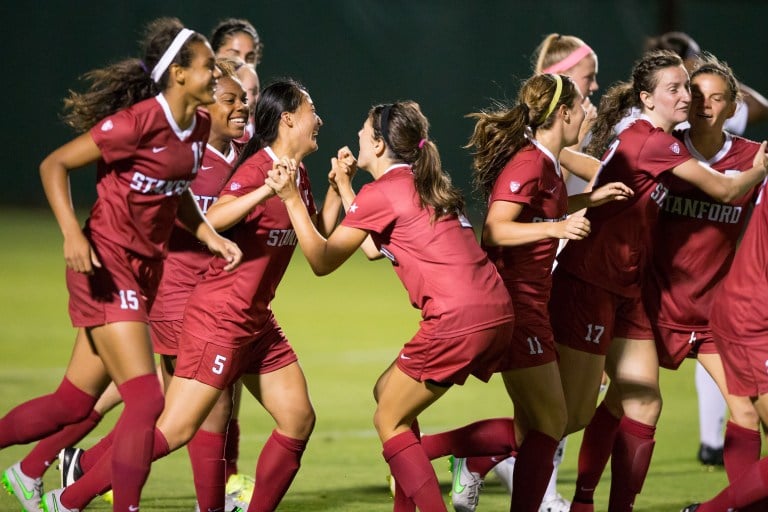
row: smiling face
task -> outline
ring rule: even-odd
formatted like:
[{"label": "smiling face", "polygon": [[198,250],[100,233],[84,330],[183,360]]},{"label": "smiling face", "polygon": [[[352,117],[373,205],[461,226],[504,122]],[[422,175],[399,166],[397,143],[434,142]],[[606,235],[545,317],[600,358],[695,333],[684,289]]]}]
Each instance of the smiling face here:
[{"label": "smiling face", "polygon": [[691,105],[688,119],[692,130],[712,130],[718,132],[722,131],[726,120],[735,113],[736,103],[731,98],[726,81],[723,77],[713,73],[702,73],[693,78],[691,85]]},{"label": "smiling face", "polygon": [[297,110],[291,114],[293,125],[293,132],[292,136],[299,151],[304,156],[318,150],[317,138],[318,132],[323,123],[321,118],[316,113],[314,104],[308,93],[302,91],[304,98]]},{"label": "smiling face", "polygon": [[246,94],[241,84],[229,77],[224,77],[218,80],[216,92],[216,101],[207,107],[211,117],[211,139],[222,140],[228,142],[242,137],[247,122],[248,108]]},{"label": "smiling face", "polygon": [[194,42],[190,44],[190,49],[193,56],[188,67],[181,68],[183,75],[183,86],[187,95],[191,96],[194,103],[205,105],[211,104],[215,101],[214,94],[217,82],[217,80],[221,75],[220,71],[215,63],[215,58],[210,46],[207,42]]},{"label": "smiling face", "polygon": [[582,104],[584,98],[581,94],[577,94],[573,101],[572,105],[564,114],[564,119],[568,120],[564,130],[564,138],[565,146],[570,146],[577,143],[581,126],[586,116],[585,110]]},{"label": "smiling face", "polygon": [[677,124],[687,120],[691,99],[687,72],[682,65],[659,69],[656,73],[656,86],[653,91],[642,91],[640,96],[644,106],[643,113],[652,118],[658,126],[668,132]]},{"label": "smiling face", "polygon": [[254,40],[251,35],[244,32],[237,32],[226,38],[217,53],[217,57],[236,57],[241,59],[245,62],[252,65],[256,65],[256,49]]},{"label": "smiling face", "polygon": [[359,141],[359,151],[357,159],[358,163],[358,167],[370,171],[376,158],[375,146],[380,139],[376,139],[374,132],[372,121],[372,118],[369,116],[358,133]]},{"label": "smiling face", "polygon": [[580,92],[585,98],[593,94],[599,87],[596,78],[598,71],[598,64],[596,54],[590,53],[579,61],[576,65],[569,69],[564,71],[560,74],[568,76],[574,81]]}]

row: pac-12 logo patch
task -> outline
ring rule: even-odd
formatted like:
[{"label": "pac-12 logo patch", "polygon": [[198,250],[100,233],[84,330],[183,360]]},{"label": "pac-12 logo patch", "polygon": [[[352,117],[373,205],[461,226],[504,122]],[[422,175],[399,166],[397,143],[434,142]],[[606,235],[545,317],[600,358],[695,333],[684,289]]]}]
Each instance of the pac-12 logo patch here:
[{"label": "pac-12 logo patch", "polygon": [[511,192],[516,193],[520,190],[521,186],[520,182],[512,181],[509,186]]},{"label": "pac-12 logo patch", "polygon": [[680,153],[680,147],[679,143],[675,142],[669,147],[672,152],[677,155],[681,154]]}]

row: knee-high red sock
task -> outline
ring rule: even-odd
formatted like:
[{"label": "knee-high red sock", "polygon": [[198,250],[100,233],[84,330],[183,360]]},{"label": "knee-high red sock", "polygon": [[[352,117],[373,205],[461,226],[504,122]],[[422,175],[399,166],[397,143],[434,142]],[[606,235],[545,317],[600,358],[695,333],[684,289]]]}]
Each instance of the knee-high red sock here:
[{"label": "knee-high red sock", "polygon": [[97,426],[103,417],[93,409],[88,417],[81,421],[64,427],[60,432],[51,435],[41,440],[21,462],[21,469],[28,476],[34,478],[42,477],[45,472],[56,458],[61,449],[75,445]]},{"label": "knee-high red sock", "polygon": [[98,399],[79,389],[65,377],[54,393],[36,398],[17,406],[0,419],[0,449],[13,445],[24,444],[42,439],[60,431],[62,427],[79,422],[88,417]]},{"label": "knee-high red sock", "polygon": [[743,471],[760,458],[761,442],[761,436],[759,430],[754,430],[740,426],[738,424],[728,421],[726,426],[723,457],[724,457],[725,468],[729,482],[733,482]]},{"label": "knee-high red sock", "polygon": [[[412,499],[408,497],[399,482],[395,478],[395,492],[394,497],[393,512],[416,512],[416,506]],[[414,420],[411,426],[411,430],[418,440],[421,436],[418,420]]]},{"label": "knee-high red sock", "polygon": [[224,458],[226,434],[206,431],[199,429],[187,445],[192,468],[197,500],[201,511],[216,510],[224,510],[225,492],[225,462]]},{"label": "knee-high red sock", "polygon": [[728,510],[741,510],[758,501],[768,498],[768,458],[763,458],[747,467],[738,478],[711,500],[703,503],[698,507],[697,512],[720,512]]},{"label": "knee-high red sock", "polygon": [[578,474],[573,502],[589,504],[593,503],[594,492],[600,480],[611,454],[616,436],[619,428],[620,420],[611,414],[604,401],[600,403],[584,432],[578,458]]},{"label": "knee-high red sock", "polygon": [[225,456],[224,456],[226,465],[225,470],[225,482],[233,475],[238,473],[239,446],[240,440],[240,430],[238,418],[231,418],[227,427],[225,451]]},{"label": "knee-high red sock", "polygon": [[263,447],[257,463],[255,480],[254,495],[259,499],[252,499],[247,512],[266,512],[275,510],[288,489],[300,467],[300,461],[307,444],[307,440],[294,439],[283,435],[274,430]]},{"label": "knee-high red sock", "polygon": [[516,512],[538,512],[553,469],[553,457],[560,441],[541,432],[531,429],[526,435],[518,451],[513,478],[513,490],[510,510]]},{"label": "knee-high red sock", "polygon": [[436,475],[418,440],[411,430],[397,435],[383,443],[383,455],[390,467],[391,474],[395,477],[397,483],[401,486],[403,491],[415,504],[422,511],[438,512],[447,510],[443,501]]},{"label": "knee-high red sock", "polygon": [[124,409],[115,427],[114,439],[112,447],[112,478],[114,497],[113,511],[135,510],[139,505],[142,488],[149,474],[153,451],[155,423],[162,411],[164,403],[164,397],[156,374],[153,373],[131,379],[118,386],[124,405]]},{"label": "knee-high red sock", "polygon": [[655,426],[640,423],[625,416],[621,421],[612,453],[612,478],[609,502],[609,512],[631,512],[637,494],[641,492],[651,461],[654,445]]},{"label": "knee-high red sock", "polygon": [[109,432],[94,445],[83,452],[80,457],[79,462],[81,468],[84,473],[88,472],[102,457],[107,451],[111,449],[113,443],[115,432],[114,428]]},{"label": "knee-high red sock", "polygon": [[[82,510],[97,496],[109,490],[112,484],[112,447],[109,447],[98,461],[79,479],[73,484],[67,487],[61,495],[61,503],[68,508]],[[161,431],[155,427],[153,435],[153,444],[152,461],[171,453],[167,440]]]},{"label": "knee-high red sock", "polygon": [[431,435],[422,436],[421,443],[423,451],[430,460],[449,455],[464,458],[472,456],[490,456],[494,455],[507,456],[512,452],[517,450],[514,429],[514,420],[510,418],[498,418],[479,421],[454,430]]}]

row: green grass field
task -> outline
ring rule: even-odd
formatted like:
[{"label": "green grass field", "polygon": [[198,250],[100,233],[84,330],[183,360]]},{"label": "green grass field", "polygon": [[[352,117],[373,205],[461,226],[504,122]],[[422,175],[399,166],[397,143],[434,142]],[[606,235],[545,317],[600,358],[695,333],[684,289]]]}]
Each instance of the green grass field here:
[{"label": "green grass field", "polygon": [[[380,454],[381,448],[371,422],[374,406],[371,390],[377,377],[417,328],[418,312],[410,307],[406,294],[386,260],[371,263],[358,256],[331,276],[316,278],[298,251],[279,290],[274,306],[277,317],[299,355],[317,413],[317,425],[296,480],[279,509],[283,511],[388,511],[392,505],[385,479],[388,470]],[[0,326],[0,415],[25,400],[54,390],[62,377],[75,335],[68,318],[60,235],[50,212],[3,211],[0,220]],[[658,431],[656,450],[644,491],[636,503],[635,512],[677,511],[686,504],[711,496],[726,483],[723,470],[707,471],[694,459],[698,444],[697,417],[692,365],[687,363],[679,372],[662,373],[665,408]],[[512,408],[498,378],[486,385],[475,381],[454,389],[424,414],[419,423],[425,432],[436,432],[485,417],[512,415]],[[143,511],[191,512],[195,499],[185,449],[155,463],[142,500]],[[271,420],[250,396],[244,396],[241,417],[241,472],[252,473],[261,446],[272,428]],[[559,489],[566,498],[572,496],[580,435],[570,437],[560,474]],[[478,507],[482,511],[508,511],[508,498],[498,483],[490,476]],[[4,469],[22,457],[30,447],[20,446],[0,450],[0,468]],[[450,478],[447,459],[435,461],[435,468],[447,494]],[[117,418],[116,410],[82,444],[91,445]],[[608,474],[597,492],[596,510],[606,510]],[[0,492],[0,512],[19,510],[15,500]],[[46,489],[58,487],[58,471],[50,470],[45,479]],[[107,504],[96,500],[88,510],[111,510]]]}]

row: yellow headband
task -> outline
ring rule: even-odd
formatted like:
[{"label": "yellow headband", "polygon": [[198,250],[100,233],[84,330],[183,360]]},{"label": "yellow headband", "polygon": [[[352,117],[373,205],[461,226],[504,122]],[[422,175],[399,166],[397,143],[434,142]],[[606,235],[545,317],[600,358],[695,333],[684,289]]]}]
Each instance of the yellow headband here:
[{"label": "yellow headband", "polygon": [[548,108],[544,115],[543,115],[539,124],[543,124],[545,122],[555,109],[560,99],[562,91],[562,77],[558,74],[551,75],[555,78],[556,82],[556,89],[552,99]]}]

